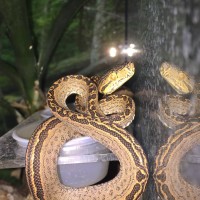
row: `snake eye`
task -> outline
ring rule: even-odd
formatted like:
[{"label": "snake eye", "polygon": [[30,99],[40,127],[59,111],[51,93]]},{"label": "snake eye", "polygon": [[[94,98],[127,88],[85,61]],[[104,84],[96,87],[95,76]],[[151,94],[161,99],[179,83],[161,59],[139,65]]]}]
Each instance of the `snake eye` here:
[{"label": "snake eye", "polygon": [[111,81],[112,80],[116,80],[117,76],[117,74],[116,73],[112,73],[110,76]]},{"label": "snake eye", "polygon": [[181,79],[186,77],[184,73],[183,72],[179,72],[179,76]]}]

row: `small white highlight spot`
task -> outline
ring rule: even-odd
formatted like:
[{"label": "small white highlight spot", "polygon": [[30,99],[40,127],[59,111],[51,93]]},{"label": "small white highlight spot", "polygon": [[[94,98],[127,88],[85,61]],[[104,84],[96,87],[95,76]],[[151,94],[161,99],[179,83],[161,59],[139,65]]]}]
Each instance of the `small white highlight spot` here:
[{"label": "small white highlight spot", "polygon": [[109,53],[110,57],[116,57],[117,53],[117,49],[115,47],[111,47],[109,50]]}]

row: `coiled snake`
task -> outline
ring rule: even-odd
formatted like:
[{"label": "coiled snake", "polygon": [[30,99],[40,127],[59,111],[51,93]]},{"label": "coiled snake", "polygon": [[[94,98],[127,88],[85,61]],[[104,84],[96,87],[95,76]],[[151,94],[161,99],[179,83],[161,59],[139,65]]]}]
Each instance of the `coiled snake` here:
[{"label": "coiled snake", "polygon": [[185,72],[180,70],[175,66],[168,63],[163,63],[160,68],[160,72],[162,77],[180,94],[191,94],[194,101],[187,99],[183,96],[167,96],[160,100],[159,105],[159,118],[165,125],[174,130],[172,135],[168,139],[167,143],[163,145],[160,149],[155,162],[155,167],[154,178],[156,183],[156,187],[158,192],[162,199],[171,200],[196,200],[200,198],[200,187],[192,184],[185,180],[181,174],[180,169],[181,161],[185,154],[187,152],[192,149],[195,145],[200,144],[200,117],[199,112],[200,100],[198,96],[199,90],[199,84],[195,82],[191,76]]},{"label": "coiled snake", "polygon": [[[87,200],[91,199],[108,200],[127,200],[138,199],[143,192],[148,178],[147,161],[144,153],[141,147],[138,143],[126,130],[122,128],[129,124],[126,117],[133,118],[132,110],[134,110],[134,103],[132,99],[124,95],[116,95],[103,100],[104,106],[107,107],[108,114],[115,113],[112,117],[107,117],[101,110],[98,101],[98,91],[96,85],[89,78],[79,75],[72,75],[61,78],[50,87],[47,97],[47,103],[55,116],[50,118],[39,126],[34,133],[29,142],[26,155],[26,173],[28,184],[34,199],[47,200],[53,200],[57,199],[62,200],[66,199],[73,200]],[[91,137],[98,141],[110,149],[118,158],[120,162],[120,170],[116,177],[105,183],[87,187],[77,188],[71,188],[60,183],[57,172],[57,159],[60,149],[65,142],[71,139],[82,136],[83,134]],[[118,83],[122,84],[134,74],[134,67],[133,63],[129,63],[108,72],[100,81],[99,90],[105,94],[111,93],[113,87],[119,87]],[[79,106],[79,112],[71,110],[66,106],[66,98],[72,94],[77,94],[77,99],[75,104]],[[120,114],[124,106],[124,113]],[[121,122],[121,116],[123,119]]]}]

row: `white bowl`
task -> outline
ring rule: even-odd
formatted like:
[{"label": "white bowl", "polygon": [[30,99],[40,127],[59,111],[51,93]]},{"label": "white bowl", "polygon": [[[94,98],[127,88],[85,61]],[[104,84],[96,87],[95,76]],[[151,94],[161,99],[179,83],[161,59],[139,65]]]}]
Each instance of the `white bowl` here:
[{"label": "white bowl", "polygon": [[59,165],[58,163],[58,172],[61,182],[65,185],[72,187],[83,187],[95,184],[96,183],[103,179],[106,175],[108,171],[109,163],[110,162],[103,162],[99,161],[97,162],[85,163],[73,164],[69,164]]},{"label": "white bowl", "polygon": [[[58,159],[58,174],[62,183],[68,186],[75,187],[82,187],[97,183],[105,177],[108,171],[109,161],[102,161],[101,158],[105,158],[107,154],[110,156],[110,150],[105,147],[96,141],[89,137],[80,137],[82,138],[77,138],[70,141],[64,144],[60,152]],[[29,139],[37,126],[39,125],[38,121],[37,123],[31,123],[27,125],[17,129],[13,132],[12,136],[17,142],[20,148],[17,151],[24,155],[20,155],[25,157],[25,151],[27,147]]]},{"label": "white bowl", "polygon": [[46,119],[52,116],[53,116],[53,114],[50,109],[51,108],[47,108],[43,110],[42,110],[40,114],[40,116]]},{"label": "white bowl", "polygon": [[39,122],[30,123],[13,131],[12,136],[16,141],[20,147],[24,147],[26,148],[28,144],[29,140],[29,139],[34,131],[38,126],[41,122],[42,121],[37,121]]}]

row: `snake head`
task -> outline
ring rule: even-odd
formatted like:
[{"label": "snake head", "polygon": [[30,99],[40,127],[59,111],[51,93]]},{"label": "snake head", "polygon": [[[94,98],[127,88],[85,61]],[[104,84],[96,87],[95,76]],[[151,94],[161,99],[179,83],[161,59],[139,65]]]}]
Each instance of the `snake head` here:
[{"label": "snake head", "polygon": [[161,66],[159,70],[161,75],[171,86],[178,94],[188,94],[193,92],[195,84],[193,77],[191,76],[187,73],[177,68],[175,65],[164,62]]},{"label": "snake head", "polygon": [[113,93],[115,91],[120,87],[133,76],[135,72],[135,68],[133,63],[132,62],[128,62],[128,63],[121,65],[120,66],[115,68],[112,70],[111,70],[103,76],[102,77],[100,80],[98,87],[99,92],[106,95],[109,94]]}]

